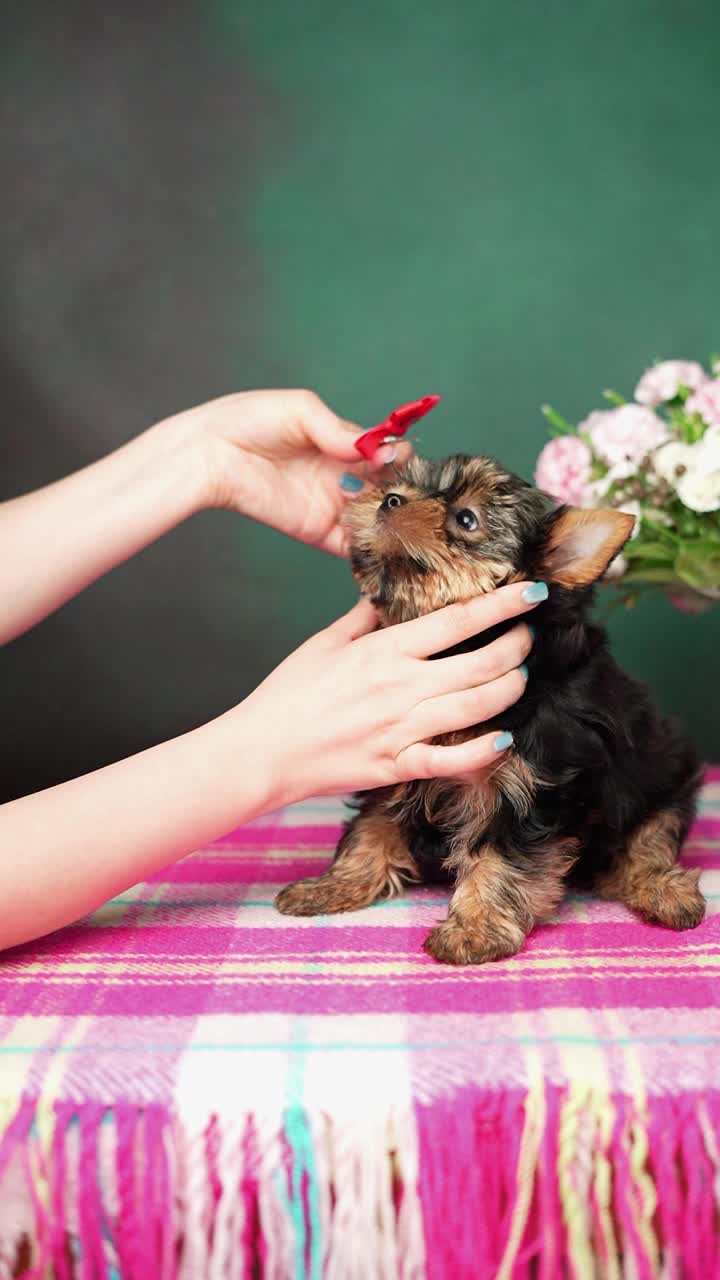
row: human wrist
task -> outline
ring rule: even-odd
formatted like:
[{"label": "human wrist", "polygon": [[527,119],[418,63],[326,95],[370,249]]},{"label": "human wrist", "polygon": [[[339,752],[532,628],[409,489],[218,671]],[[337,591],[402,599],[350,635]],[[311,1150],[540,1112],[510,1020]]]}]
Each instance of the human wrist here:
[{"label": "human wrist", "polygon": [[212,492],[212,470],[208,441],[188,414],[181,414],[152,426],[133,442],[138,448],[138,460],[155,473],[171,500],[175,515],[179,521],[215,504]]},{"label": "human wrist", "polygon": [[192,732],[191,748],[193,769],[201,768],[196,784],[204,789],[211,812],[207,821],[217,832],[228,830],[261,815],[281,808],[298,798],[281,746],[259,723],[259,718],[244,702]]},{"label": "human wrist", "polygon": [[[161,448],[172,460],[172,464],[178,472],[183,491],[187,494],[192,513],[199,510],[231,508],[237,511],[244,511],[244,496],[250,501],[253,485],[245,466],[240,464],[243,448],[239,440],[226,438],[222,430],[223,416],[228,413],[227,405],[234,397],[225,397],[180,413],[152,427],[148,435],[157,434]],[[244,485],[248,488],[245,496],[242,492]]]},{"label": "human wrist", "polygon": [[221,717],[218,724],[226,732],[235,779],[245,779],[246,773],[251,775],[251,789],[259,812],[275,811],[304,799],[314,792],[308,781],[302,744],[290,740],[289,726],[284,722],[278,726],[254,693]]}]

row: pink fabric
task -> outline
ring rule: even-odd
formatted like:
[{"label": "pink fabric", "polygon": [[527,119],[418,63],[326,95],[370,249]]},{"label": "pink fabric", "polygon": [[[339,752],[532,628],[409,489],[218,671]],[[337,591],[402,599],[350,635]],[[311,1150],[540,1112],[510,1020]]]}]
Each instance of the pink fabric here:
[{"label": "pink fabric", "polygon": [[[242,1259],[236,1273],[321,1276],[342,1266],[342,1230],[354,1198],[341,1199],[344,1152],[351,1186],[363,1161],[378,1158],[375,1122],[385,1114],[406,1117],[392,1169],[419,1170],[392,1190],[393,1238],[386,1223],[372,1247],[390,1250],[399,1276],[414,1280],[496,1275],[548,1279],[581,1268],[582,1237],[569,1228],[576,1213],[597,1257],[616,1250],[640,1278],[654,1275],[660,1258],[669,1276],[698,1280],[720,1273],[719,1213],[720,1121],[720,770],[709,771],[701,811],[683,853],[685,864],[700,867],[709,913],[700,928],[680,935],[640,923],[619,905],[570,896],[553,922],[533,934],[521,956],[482,968],[454,969],[437,965],[422,951],[422,939],[446,910],[447,894],[430,887],[347,916],[300,920],[279,916],[271,903],[279,885],[299,876],[320,874],[332,855],[341,815],[335,802],[315,801],[231,834],[54,936],[6,954],[0,963],[0,1097],[7,1120],[0,1134],[0,1243],[14,1178],[26,1179],[28,1219],[62,1280],[66,1232],[77,1235],[81,1276],[174,1277],[185,1247],[208,1259],[215,1244]],[[400,1220],[420,1213],[422,1262],[411,1263]],[[227,1239],[214,1241],[228,1179],[233,1191]],[[332,1176],[320,1142],[329,1124],[338,1144]],[[367,1238],[377,1234],[377,1208],[368,1204]],[[54,1113],[55,1130],[44,1139],[42,1116]]]}]

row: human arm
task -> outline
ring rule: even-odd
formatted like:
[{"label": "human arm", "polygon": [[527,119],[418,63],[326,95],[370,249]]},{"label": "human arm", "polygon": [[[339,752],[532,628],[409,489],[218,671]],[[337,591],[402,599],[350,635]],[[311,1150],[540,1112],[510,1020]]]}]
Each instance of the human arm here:
[{"label": "human arm", "polygon": [[192,455],[181,433],[152,428],[115,452],[73,474],[36,491],[0,504],[0,643],[7,642],[39,622],[98,577],[154,541],[198,508],[202,478],[194,467]]},{"label": "human arm", "polygon": [[340,418],[316,396],[307,391],[254,391],[227,396],[179,414],[152,427],[111,454],[65,478],[36,491],[0,504],[0,644],[26,631],[96,579],[202,508],[226,507],[269,524],[294,537],[339,555],[344,553],[344,538],[339,521],[345,499],[339,481],[344,469],[357,474],[364,469],[353,446],[360,429]]},{"label": "human arm", "polygon": [[526,679],[519,666],[532,645],[527,627],[520,625],[477,652],[426,662],[426,658],[533,606],[523,599],[523,583],[380,632],[373,608],[365,601],[287,658],[245,702],[199,729],[86,776],[0,806],[0,950],[66,925],[187,853],[257,815],[314,794],[343,792],[388,785],[417,777],[452,776],[486,768],[500,757],[493,732],[456,746],[432,745],[428,740],[445,732],[470,727],[499,715],[522,694]]}]

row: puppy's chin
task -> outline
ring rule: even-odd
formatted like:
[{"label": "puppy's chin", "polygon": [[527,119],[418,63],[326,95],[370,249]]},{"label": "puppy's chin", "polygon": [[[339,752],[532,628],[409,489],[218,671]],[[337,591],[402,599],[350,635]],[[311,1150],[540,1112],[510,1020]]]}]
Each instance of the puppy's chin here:
[{"label": "puppy's chin", "polygon": [[354,576],[363,594],[375,604],[384,625],[393,625],[433,612],[450,604],[464,601],[493,590],[508,579],[509,565],[486,561],[468,562],[461,558],[454,559],[451,553],[435,564],[416,550],[411,553],[397,545],[394,551],[383,555],[378,552],[351,548],[351,560]]}]

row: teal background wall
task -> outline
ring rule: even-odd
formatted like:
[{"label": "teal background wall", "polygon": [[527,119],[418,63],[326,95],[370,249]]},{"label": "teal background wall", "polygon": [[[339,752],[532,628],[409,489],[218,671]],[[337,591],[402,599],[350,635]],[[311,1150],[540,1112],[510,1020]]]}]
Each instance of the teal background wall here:
[{"label": "teal background wall", "polygon": [[[553,0],[545,5],[401,0],[388,6],[313,5],[311,15],[288,0],[253,22],[231,4],[218,9],[221,26],[242,45],[250,38],[261,67],[292,110],[293,134],[286,152],[259,192],[255,228],[265,262],[272,263],[271,328],[292,379],[317,387],[343,412],[370,424],[397,402],[437,389],[444,402],[416,434],[425,452],[489,451],[528,477],[545,436],[539,406],[549,399],[572,418],[602,406],[601,389],[610,384],[630,394],[641,370],[655,359],[677,354],[705,357],[720,344],[720,164],[720,11],[714,4],[640,2],[578,5]],[[720,614],[688,620],[659,599],[610,618],[617,651],[627,665],[654,685],[664,705],[684,715],[707,751],[720,755],[713,662],[720,638]],[[310,600],[305,554],[260,535],[277,568],[266,588],[274,593],[280,576],[294,635],[300,636],[299,617],[321,625],[329,600],[347,603],[353,593],[341,568],[318,566]]]},{"label": "teal background wall", "polygon": [[[607,384],[629,394],[645,365],[665,356],[705,357],[720,348],[718,223],[720,206],[720,10],[713,0],[616,0],[590,4],[412,0],[339,7],[329,0],[191,4],[72,7],[61,16],[48,2],[16,12],[0,68],[11,116],[0,132],[0,161],[14,183],[12,203],[0,213],[0,278],[6,278],[0,497],[77,466],[171,410],[232,388],[279,384],[311,385],[344,415],[369,425],[402,401],[433,390],[444,400],[415,438],[423,452],[488,451],[527,476],[546,437],[538,406],[549,400],[571,418],[598,407]],[[113,575],[4,655],[0,712],[9,727],[1,768],[17,790],[84,768],[196,722],[240,697],[285,653],[353,600],[347,568],[228,515],[206,515]],[[690,620],[658,598],[610,619],[617,654],[653,685],[664,707],[685,717],[705,754],[720,759],[716,673],[720,611]]]}]

